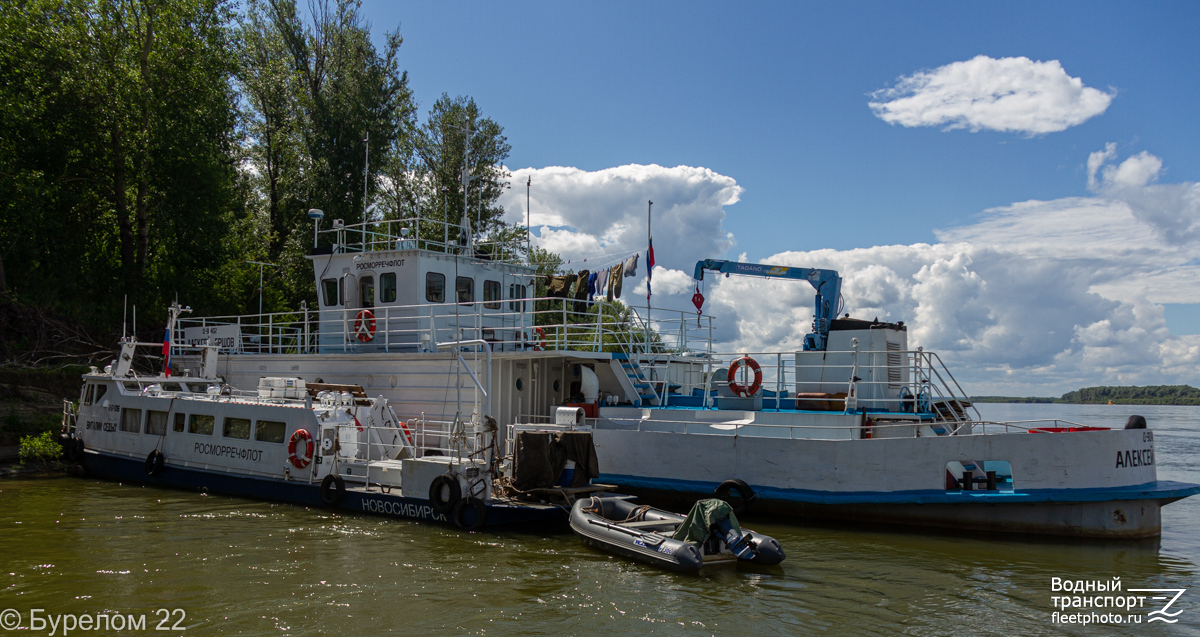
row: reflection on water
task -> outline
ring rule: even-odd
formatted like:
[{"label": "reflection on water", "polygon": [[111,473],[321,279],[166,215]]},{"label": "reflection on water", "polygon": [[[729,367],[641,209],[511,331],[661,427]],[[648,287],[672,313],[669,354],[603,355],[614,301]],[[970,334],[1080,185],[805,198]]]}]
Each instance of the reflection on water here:
[{"label": "reflection on water", "polygon": [[[751,516],[747,524],[781,540],[789,556],[782,568],[724,568],[697,576],[671,574],[620,561],[581,544],[564,527],[548,532],[464,533],[448,528],[269,503],[79,479],[0,481],[0,608],[44,608],[54,613],[150,612],[157,608],[186,608],[188,628],[201,633],[358,634],[681,634],[788,635],[816,632],[867,634],[1200,634],[1200,514],[1194,498],[1164,508],[1163,540],[1105,543],[920,532],[882,528],[774,524]],[[1106,579],[1119,575],[1125,587],[1186,587],[1179,624],[1074,628],[1051,625],[1051,578]],[[1200,409],[1138,408],[1156,430],[1160,479],[1200,481],[1191,465],[1199,441],[1189,418]],[[1041,417],[1052,407],[1057,417],[1100,425],[1123,424],[1127,412],[1080,413],[1080,406],[982,405],[987,418]]]}]

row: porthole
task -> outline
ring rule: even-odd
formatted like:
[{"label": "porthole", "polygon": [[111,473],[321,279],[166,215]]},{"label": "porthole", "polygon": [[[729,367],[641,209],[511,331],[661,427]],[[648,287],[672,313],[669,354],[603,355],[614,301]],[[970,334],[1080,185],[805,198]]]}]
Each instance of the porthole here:
[{"label": "porthole", "polygon": [[523,389],[523,381],[521,378],[517,378],[515,382],[515,387],[517,391],[522,391]]},{"label": "porthole", "polygon": [[553,383],[553,391],[557,393],[560,389],[560,381],[556,379]]}]

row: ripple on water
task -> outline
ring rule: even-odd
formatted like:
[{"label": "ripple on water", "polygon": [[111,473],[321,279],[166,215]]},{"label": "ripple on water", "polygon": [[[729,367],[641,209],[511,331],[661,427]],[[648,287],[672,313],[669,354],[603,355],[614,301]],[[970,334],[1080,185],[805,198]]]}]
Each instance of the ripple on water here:
[{"label": "ripple on water", "polygon": [[[1165,508],[1162,541],[1106,543],[988,537],[984,534],[939,534],[851,527],[783,525],[749,517],[747,525],[781,540],[789,557],[782,567],[723,567],[689,577],[626,562],[580,543],[571,533],[465,533],[449,528],[272,503],[79,479],[0,482],[0,573],[4,606],[48,608],[57,612],[150,611],[156,608],[186,608],[189,627],[210,633],[351,634],[582,634],[752,635],[756,637],[813,633],[891,634],[1123,634],[1115,628],[1066,629],[1049,624],[1051,577],[1098,579],[1120,576],[1125,586],[1200,588],[1197,569],[1200,510],[1190,499]],[[1200,481],[1176,450],[1200,446],[1187,418],[1159,418],[1167,427],[1159,436],[1160,472],[1177,471],[1170,478]],[[1200,617],[1192,602],[1173,632],[1200,634]]]}]

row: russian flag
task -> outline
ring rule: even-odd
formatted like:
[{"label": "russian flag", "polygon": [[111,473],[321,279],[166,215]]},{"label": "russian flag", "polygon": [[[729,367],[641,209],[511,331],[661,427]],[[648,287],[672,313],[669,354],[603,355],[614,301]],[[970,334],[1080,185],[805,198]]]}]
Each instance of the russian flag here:
[{"label": "russian flag", "polygon": [[651,282],[652,270],[655,264],[654,248],[653,247],[652,238],[650,238],[647,259],[647,299],[649,300],[651,296]]},{"label": "russian flag", "polygon": [[164,336],[162,353],[164,358],[164,376],[169,377],[171,376],[170,360],[170,328],[168,327],[165,332]]}]

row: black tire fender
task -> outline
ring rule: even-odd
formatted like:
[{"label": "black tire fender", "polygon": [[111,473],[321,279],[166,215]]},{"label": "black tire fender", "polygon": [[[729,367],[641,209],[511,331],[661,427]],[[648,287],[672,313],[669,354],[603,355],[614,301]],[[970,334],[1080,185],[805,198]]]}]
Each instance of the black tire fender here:
[{"label": "black tire fender", "polygon": [[[739,479],[732,479],[722,482],[715,490],[716,497],[730,504],[735,514],[741,514],[745,512],[752,501],[757,498],[757,494],[751,489],[747,483]],[[735,490],[739,494],[735,497],[731,495]]]},{"label": "black tire fender", "polygon": [[341,476],[334,474],[328,474],[322,481],[319,492],[322,503],[326,506],[335,506],[341,503],[345,496],[346,489],[344,480]]},{"label": "black tire fender", "polygon": [[145,473],[149,476],[156,476],[161,473],[165,464],[165,457],[163,453],[156,449],[147,456],[145,463]]},{"label": "black tire fender", "polygon": [[[462,497],[460,484],[456,476],[447,473],[438,476],[431,483],[429,491],[429,500],[434,511],[440,514],[451,513]],[[448,492],[443,498],[443,489]]]},{"label": "black tire fender", "polygon": [[487,506],[481,499],[473,497],[459,499],[453,510],[452,518],[456,526],[464,530],[473,531],[483,527],[486,523],[488,513]]}]

